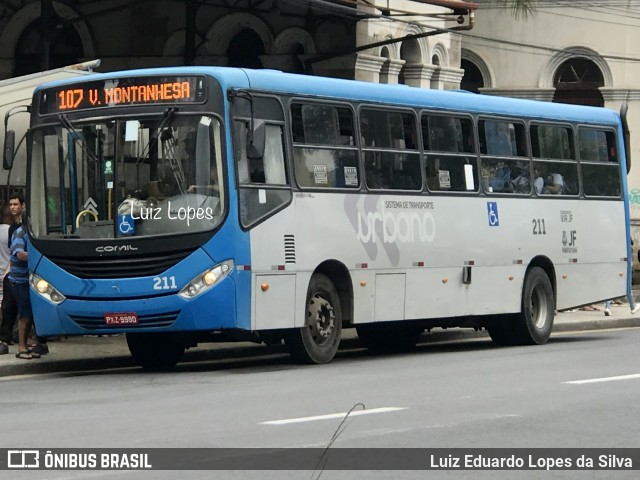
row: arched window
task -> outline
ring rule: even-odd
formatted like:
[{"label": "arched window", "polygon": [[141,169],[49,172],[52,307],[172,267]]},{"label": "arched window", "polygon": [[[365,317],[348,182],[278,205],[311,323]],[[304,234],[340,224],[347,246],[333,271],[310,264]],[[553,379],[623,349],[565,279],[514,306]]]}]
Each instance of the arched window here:
[{"label": "arched window", "polygon": [[54,27],[52,31],[49,50],[49,65],[42,65],[42,56],[43,42],[42,33],[44,29],[40,19],[33,22],[24,30],[17,42],[15,53],[15,61],[14,76],[19,76],[37,72],[46,69],[52,69],[78,63],[84,55],[82,40],[74,27],[59,17],[54,19]]},{"label": "arched window", "polygon": [[234,36],[231,41],[227,50],[228,61],[228,65],[234,67],[259,68],[264,68],[260,56],[265,54],[265,47],[259,35],[254,31],[250,29],[244,29]]},{"label": "arched window", "polygon": [[604,100],[598,87],[604,86],[604,77],[598,66],[592,61],[586,58],[579,57],[569,59],[562,63],[555,73],[553,85],[556,89],[554,95],[553,101],[557,103],[564,103],[597,106],[604,107]]},{"label": "arched window", "polygon": [[476,64],[466,59],[461,59],[461,67],[465,72],[461,81],[461,89],[476,93],[480,93],[479,89],[484,87],[484,79],[480,70]]}]

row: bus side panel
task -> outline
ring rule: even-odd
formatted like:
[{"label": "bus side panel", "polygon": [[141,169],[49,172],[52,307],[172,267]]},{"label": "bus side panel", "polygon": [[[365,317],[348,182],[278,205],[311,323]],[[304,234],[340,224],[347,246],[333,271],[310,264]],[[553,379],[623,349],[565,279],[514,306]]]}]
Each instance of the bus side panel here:
[{"label": "bus side panel", "polygon": [[[282,262],[284,251],[283,238],[286,233],[295,237],[296,277],[294,319],[271,324],[302,326],[304,306],[309,276],[325,260],[334,260],[346,265],[350,272],[354,295],[354,323],[390,320],[449,317],[519,312],[526,270],[533,261],[548,265],[552,281],[557,287],[557,309],[564,309],[598,300],[604,294],[612,297],[624,295],[626,282],[625,265],[626,252],[624,231],[618,227],[624,222],[624,205],[622,201],[580,200],[561,198],[468,197],[441,195],[435,196],[365,195],[315,192],[311,194],[298,194],[294,199],[295,209],[290,207],[252,230],[252,260],[255,274],[273,274],[273,268]],[[390,278],[402,278],[403,282],[382,282]],[[293,265],[287,264],[285,273],[290,273]]]},{"label": "bus side panel", "polygon": [[[300,256],[298,239],[296,236],[294,208],[292,204],[250,230],[252,288],[251,292],[252,330],[260,330],[280,328],[292,328],[296,325],[297,297],[300,293],[297,287],[298,281],[296,277]],[[306,295],[307,286],[305,285],[302,295]],[[262,289],[263,284],[268,286],[267,290]],[[302,317],[303,307],[299,316]]]},{"label": "bus side panel", "polygon": [[628,248],[625,229],[620,226],[625,225],[624,203],[620,201],[572,201],[567,208],[559,208],[551,217],[552,239],[556,249],[560,251],[560,259],[556,263],[557,309],[561,310],[576,306],[626,295],[628,276],[627,268]]},{"label": "bus side panel", "polygon": [[439,318],[446,318],[465,315],[483,315],[500,313],[514,313],[520,311],[520,301],[525,269],[522,265],[509,265],[507,266],[469,266],[471,274],[471,283],[467,284],[462,283],[464,266],[441,268],[422,268],[410,270],[407,275],[407,302],[406,319]]}]

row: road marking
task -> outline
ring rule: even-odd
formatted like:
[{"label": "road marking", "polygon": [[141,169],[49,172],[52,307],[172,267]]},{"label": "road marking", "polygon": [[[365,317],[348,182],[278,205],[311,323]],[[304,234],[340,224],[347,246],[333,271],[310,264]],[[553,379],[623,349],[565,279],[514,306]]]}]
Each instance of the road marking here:
[{"label": "road marking", "polygon": [[564,382],[564,383],[569,384],[583,384],[604,382],[613,381],[623,380],[634,379],[640,378],[640,374],[631,374],[627,375],[590,379]]},{"label": "road marking", "polygon": [[[314,421],[331,419],[344,418],[347,412],[306,417],[260,422],[260,424],[269,425],[281,425]],[[407,407],[383,407],[374,409],[353,411],[348,415],[351,417],[371,414],[384,413],[398,411],[407,409]]]}]

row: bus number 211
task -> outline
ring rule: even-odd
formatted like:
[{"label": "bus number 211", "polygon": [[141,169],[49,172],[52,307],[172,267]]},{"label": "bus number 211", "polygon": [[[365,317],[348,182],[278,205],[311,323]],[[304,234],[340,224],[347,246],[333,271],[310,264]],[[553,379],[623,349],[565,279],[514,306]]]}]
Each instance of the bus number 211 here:
[{"label": "bus number 211", "polygon": [[176,283],[175,276],[170,276],[168,277],[165,276],[161,277],[154,277],[153,281],[154,283],[153,290],[166,290],[173,289],[177,288]]},{"label": "bus number 211", "polygon": [[532,220],[533,228],[533,235],[546,235],[545,219],[534,219]]}]

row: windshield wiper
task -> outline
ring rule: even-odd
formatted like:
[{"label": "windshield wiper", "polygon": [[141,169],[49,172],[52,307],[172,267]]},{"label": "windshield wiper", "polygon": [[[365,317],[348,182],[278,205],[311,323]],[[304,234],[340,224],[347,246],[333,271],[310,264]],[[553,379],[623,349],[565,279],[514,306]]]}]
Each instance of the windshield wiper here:
[{"label": "windshield wiper", "polygon": [[136,165],[142,162],[147,156],[149,152],[157,143],[160,136],[161,135],[156,133],[161,130],[170,126],[170,124],[174,117],[175,112],[177,111],[177,107],[171,107],[167,108],[163,113],[162,117],[158,123],[153,129],[154,135],[152,135],[149,141],[140,154],[136,160]]},{"label": "windshield wiper", "polygon": [[58,119],[67,131],[68,133],[72,135],[73,139],[81,142],[85,148],[84,149],[87,155],[92,162],[98,163],[98,159],[95,155],[90,149],[84,138],[76,131],[73,125],[65,114],[58,114]]}]

